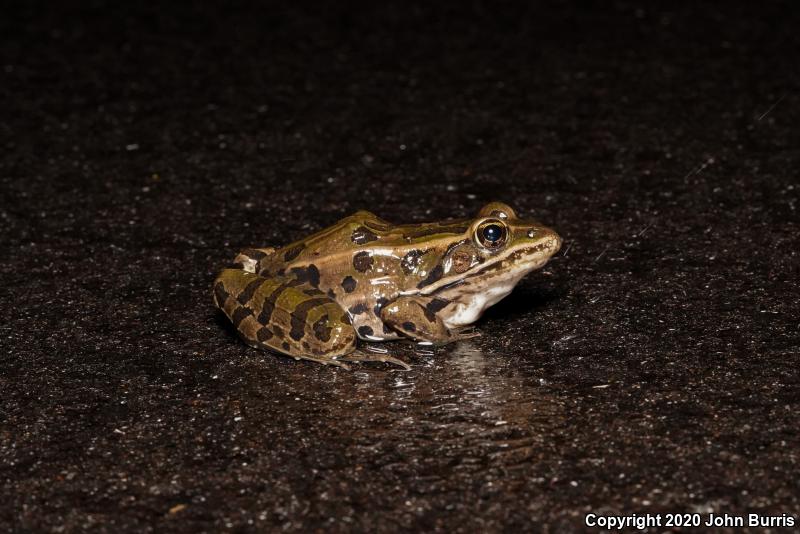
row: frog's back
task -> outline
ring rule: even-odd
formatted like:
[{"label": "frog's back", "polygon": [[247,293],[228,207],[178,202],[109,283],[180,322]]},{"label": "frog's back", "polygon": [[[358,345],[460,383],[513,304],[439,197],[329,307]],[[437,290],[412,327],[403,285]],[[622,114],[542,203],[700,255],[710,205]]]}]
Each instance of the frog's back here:
[{"label": "frog's back", "polygon": [[453,242],[453,236],[463,234],[469,225],[469,221],[447,221],[438,223],[394,225],[367,211],[360,211],[316,233],[277,250],[270,259],[261,264],[265,267],[261,274],[265,276],[279,276],[287,272],[310,272],[318,283],[318,287],[350,314],[359,336],[365,339],[391,339],[397,337],[397,333],[386,328],[380,318],[380,311],[385,304],[403,293],[416,289],[438,262],[447,246]]},{"label": "frog's back", "polygon": [[346,257],[361,250],[385,254],[391,251],[396,255],[402,255],[410,251],[421,253],[426,249],[443,243],[445,247],[457,236],[463,235],[470,226],[471,220],[450,220],[432,223],[399,225],[395,225],[380,218],[368,211],[360,211],[316,233],[287,245],[277,250],[276,258],[293,266],[312,262],[329,261],[336,264],[336,256]]}]

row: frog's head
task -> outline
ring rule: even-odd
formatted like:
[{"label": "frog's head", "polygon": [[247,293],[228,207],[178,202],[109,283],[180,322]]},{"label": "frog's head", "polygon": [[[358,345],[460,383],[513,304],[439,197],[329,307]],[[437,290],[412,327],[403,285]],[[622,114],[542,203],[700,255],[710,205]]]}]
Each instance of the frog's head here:
[{"label": "frog's head", "polygon": [[561,247],[561,239],[557,233],[534,220],[518,218],[513,209],[501,202],[492,202],[483,207],[478,214],[477,218],[470,222],[464,234],[456,236],[438,260],[435,277],[429,277],[421,283],[420,289],[423,294],[445,291],[450,297],[464,293],[475,294],[481,292],[497,294],[499,298],[487,297],[486,308],[510,292],[519,280],[528,273],[543,266]]}]

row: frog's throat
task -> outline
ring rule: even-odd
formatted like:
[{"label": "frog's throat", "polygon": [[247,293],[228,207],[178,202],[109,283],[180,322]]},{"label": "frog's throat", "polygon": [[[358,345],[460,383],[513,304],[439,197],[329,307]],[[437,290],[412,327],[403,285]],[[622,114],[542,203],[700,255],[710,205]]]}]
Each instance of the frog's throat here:
[{"label": "frog's throat", "polygon": [[478,320],[486,309],[494,305],[511,293],[515,287],[523,277],[534,269],[518,269],[512,272],[501,272],[486,275],[485,283],[477,283],[467,280],[461,286],[443,289],[440,294],[452,303],[440,312],[444,324],[449,328],[457,328],[471,324]]}]

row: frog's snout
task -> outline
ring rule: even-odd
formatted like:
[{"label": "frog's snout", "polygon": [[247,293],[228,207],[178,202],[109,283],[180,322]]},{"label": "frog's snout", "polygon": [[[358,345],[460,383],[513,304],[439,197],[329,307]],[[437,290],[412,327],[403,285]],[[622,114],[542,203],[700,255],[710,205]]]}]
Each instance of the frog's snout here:
[{"label": "frog's snout", "polygon": [[553,230],[549,230],[551,234],[551,250],[553,255],[557,253],[561,248],[563,241],[561,237]]},{"label": "frog's snout", "polygon": [[550,228],[538,225],[528,230],[527,237],[534,240],[540,250],[547,251],[551,257],[560,250],[563,241],[559,234]]}]

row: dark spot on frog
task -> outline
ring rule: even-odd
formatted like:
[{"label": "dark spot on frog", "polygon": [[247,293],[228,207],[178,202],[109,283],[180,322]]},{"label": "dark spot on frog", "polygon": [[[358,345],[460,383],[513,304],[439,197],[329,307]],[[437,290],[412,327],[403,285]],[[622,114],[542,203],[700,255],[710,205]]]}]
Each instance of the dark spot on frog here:
[{"label": "dark spot on frog", "polygon": [[360,303],[358,304],[350,307],[348,311],[353,315],[358,315],[364,313],[368,310],[368,308],[365,303]]},{"label": "dark spot on frog", "polygon": [[331,288],[329,288],[327,294],[327,295],[330,299],[335,300],[336,296],[335,291]]},{"label": "dark spot on frog", "polygon": [[441,279],[444,273],[443,265],[439,264],[430,272],[428,276],[417,285],[417,288],[422,288],[428,285],[432,284]]},{"label": "dark spot on frog", "polygon": [[425,316],[429,321],[433,322],[436,318],[436,314],[449,304],[450,302],[446,300],[438,298],[434,298],[425,306],[424,310]]},{"label": "dark spot on frog", "polygon": [[421,256],[426,252],[416,249],[410,251],[404,255],[401,261],[401,267],[405,274],[409,275],[416,271],[419,265]]},{"label": "dark spot on frog", "polygon": [[274,304],[268,297],[263,303],[262,307],[257,319],[259,323],[264,325],[268,324],[271,318],[272,314],[274,310]]},{"label": "dark spot on frog", "polygon": [[321,341],[326,342],[330,340],[331,334],[332,329],[329,324],[328,316],[324,316],[316,322],[313,326],[313,330],[316,338]]},{"label": "dark spot on frog", "polygon": [[319,296],[324,295],[326,294],[322,291],[316,288],[305,288],[307,289],[303,289],[303,293],[310,296]]},{"label": "dark spot on frog", "polygon": [[365,272],[369,270],[373,265],[374,261],[370,253],[366,251],[362,251],[353,256],[353,264],[355,269],[359,272]]},{"label": "dark spot on frog", "polygon": [[253,297],[258,288],[266,282],[266,278],[256,277],[251,281],[239,295],[237,300],[243,305],[247,304]]},{"label": "dark spot on frog", "polygon": [[[287,282],[275,288],[271,294],[264,300],[258,317],[258,321],[260,324],[265,325],[269,323],[277,301],[280,296],[291,284]],[[280,329],[277,326],[273,330],[275,334],[281,336],[277,333]]]},{"label": "dark spot on frog", "polygon": [[272,328],[273,332],[275,336],[280,338],[284,337],[284,333],[281,327],[273,325]]},{"label": "dark spot on frog", "polygon": [[362,245],[370,242],[378,240],[378,236],[370,230],[364,226],[360,226],[355,229],[351,236],[352,242],[358,245]]},{"label": "dark spot on frog", "polygon": [[387,298],[383,297],[379,297],[377,300],[376,304],[373,309],[376,317],[380,317],[381,313],[381,309],[390,301]]},{"label": "dark spot on frog", "polygon": [[231,320],[235,328],[239,328],[240,324],[244,319],[252,314],[252,310],[250,308],[243,306],[238,306],[234,312]]},{"label": "dark spot on frog", "polygon": [[267,341],[273,337],[273,333],[269,329],[265,327],[261,327],[257,332],[257,337],[258,341],[263,342]]},{"label": "dark spot on frog", "polygon": [[288,262],[296,258],[301,252],[305,248],[305,244],[301,243],[287,250],[284,254],[284,260]]},{"label": "dark spot on frog", "polygon": [[341,322],[344,324],[350,325],[351,324],[351,320],[349,315],[345,313],[345,315],[344,313],[340,319],[340,323]]},{"label": "dark spot on frog", "polygon": [[320,274],[318,269],[314,264],[310,264],[305,267],[296,267],[291,269],[291,271],[295,276],[298,283],[307,283],[314,287],[318,287],[320,279]]},{"label": "dark spot on frog", "polygon": [[284,341],[281,345],[281,347],[285,350],[289,350],[290,346],[288,342]]},{"label": "dark spot on frog", "polygon": [[225,302],[230,295],[226,290],[222,281],[215,283],[214,292],[214,296],[218,307],[222,308]]},{"label": "dark spot on frog", "polygon": [[373,334],[373,329],[369,326],[365,325],[358,328],[358,332],[360,336],[365,337],[372,336]]},{"label": "dark spot on frog", "polygon": [[[328,299],[324,297],[322,298],[314,298],[305,300],[301,302],[292,310],[290,319],[291,325],[290,337],[296,341],[302,339],[305,333],[306,320],[311,310],[329,303]],[[325,317],[327,321],[327,313]]]},{"label": "dark spot on frog", "polygon": [[410,332],[415,332],[416,330],[416,325],[412,322],[408,321],[403,323],[402,324],[402,328],[407,331]]},{"label": "dark spot on frog", "polygon": [[294,341],[298,341],[304,337],[304,332],[302,328],[298,331],[293,325],[290,331],[290,336]]},{"label": "dark spot on frog", "polygon": [[346,276],[342,282],[341,285],[345,292],[350,293],[354,291],[356,287],[357,283],[355,279],[350,276]]}]

